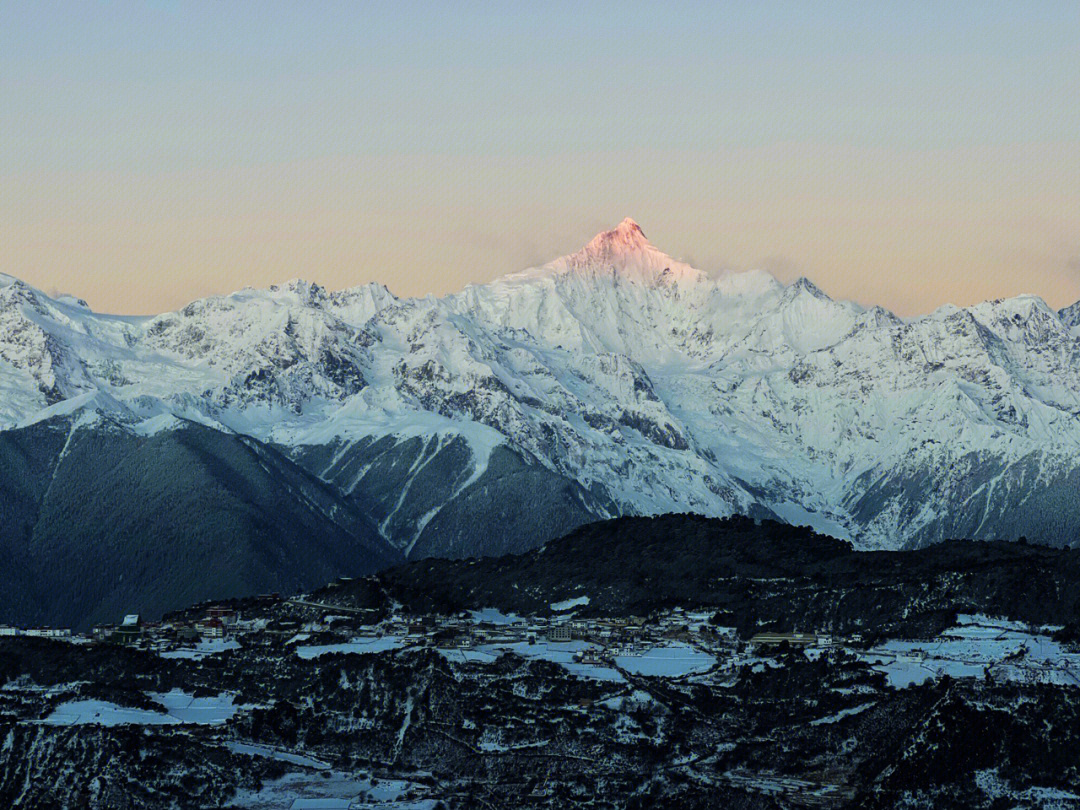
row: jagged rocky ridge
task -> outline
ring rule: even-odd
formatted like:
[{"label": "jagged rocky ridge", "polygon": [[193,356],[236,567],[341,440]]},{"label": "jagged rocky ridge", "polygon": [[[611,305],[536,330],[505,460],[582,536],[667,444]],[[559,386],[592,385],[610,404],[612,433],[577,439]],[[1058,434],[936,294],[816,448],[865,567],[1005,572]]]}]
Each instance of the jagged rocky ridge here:
[{"label": "jagged rocky ridge", "polygon": [[[22,446],[26,432],[46,423],[68,437],[109,433],[108,444],[138,446],[143,438],[203,426],[292,464],[325,483],[343,512],[361,514],[393,554],[463,556],[525,550],[592,519],[683,510],[707,515],[754,514],[811,526],[865,548],[919,547],[949,537],[1032,539],[1056,545],[1074,544],[1079,523],[1080,335],[1075,306],[1056,312],[1033,296],[941,309],[913,320],[831,299],[805,278],[785,287],[763,271],[709,277],[654,248],[630,219],[571,256],[442,298],[398,299],[380,284],[333,292],[304,281],[196,301],[179,311],[151,317],[100,316],[72,297],[51,298],[10,276],[0,278],[0,436]],[[9,556],[34,535],[0,510]],[[0,492],[20,489],[7,464],[0,471]],[[62,469],[64,442],[49,459],[33,453],[46,468]],[[155,481],[162,493],[172,486],[164,466]],[[94,458],[84,458],[86,479],[96,475]]]}]

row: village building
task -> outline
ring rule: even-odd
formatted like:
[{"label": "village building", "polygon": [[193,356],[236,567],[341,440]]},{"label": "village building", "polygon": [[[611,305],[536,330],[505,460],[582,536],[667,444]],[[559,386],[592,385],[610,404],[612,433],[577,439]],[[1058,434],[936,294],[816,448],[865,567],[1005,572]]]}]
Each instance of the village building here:
[{"label": "village building", "polygon": [[547,633],[547,640],[554,642],[567,642],[572,640],[572,634],[570,626],[567,623],[549,626]]},{"label": "village building", "polygon": [[129,614],[124,616],[120,625],[116,628],[112,638],[116,641],[123,644],[135,643],[142,634],[142,623],[138,614]]},{"label": "village building", "polygon": [[219,606],[214,606],[207,609],[206,616],[207,619],[216,619],[225,627],[232,627],[237,623],[239,616],[235,609]]},{"label": "village building", "polygon": [[589,648],[575,655],[575,657],[580,663],[596,665],[603,663],[601,656],[600,651],[593,648]]},{"label": "village building", "polygon": [[775,648],[785,644],[795,647],[810,647],[819,645],[819,635],[810,633],[795,633],[763,632],[755,635],[748,641],[753,648]]},{"label": "village building", "polygon": [[220,639],[225,637],[225,627],[220,619],[216,618],[206,618],[196,623],[195,628],[202,637],[210,639]]},{"label": "village building", "polygon": [[21,634],[29,637],[50,638],[63,638],[70,637],[71,633],[70,629],[62,628],[39,627],[35,628],[29,628]]}]

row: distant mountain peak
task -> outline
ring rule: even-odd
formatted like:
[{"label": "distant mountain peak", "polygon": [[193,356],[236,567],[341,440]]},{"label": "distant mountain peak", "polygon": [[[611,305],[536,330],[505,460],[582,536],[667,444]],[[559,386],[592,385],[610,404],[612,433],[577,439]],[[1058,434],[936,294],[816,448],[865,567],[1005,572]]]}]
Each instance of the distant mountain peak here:
[{"label": "distant mountain peak", "polygon": [[793,297],[799,293],[805,292],[821,300],[830,300],[832,299],[815,284],[806,277],[802,276],[795,281],[789,288],[790,292],[789,295]]},{"label": "distant mountain peak", "polygon": [[677,282],[698,282],[706,279],[705,274],[659,250],[646,237],[640,225],[629,217],[624,219],[613,229],[598,233],[579,251],[551,262],[544,269],[562,273],[570,271],[602,272],[614,270],[618,277],[652,285],[657,284],[666,285]]},{"label": "distant mountain peak", "polygon": [[647,251],[652,246],[639,225],[632,218],[624,218],[616,228],[598,233],[584,248],[581,252],[602,261],[611,257]]}]

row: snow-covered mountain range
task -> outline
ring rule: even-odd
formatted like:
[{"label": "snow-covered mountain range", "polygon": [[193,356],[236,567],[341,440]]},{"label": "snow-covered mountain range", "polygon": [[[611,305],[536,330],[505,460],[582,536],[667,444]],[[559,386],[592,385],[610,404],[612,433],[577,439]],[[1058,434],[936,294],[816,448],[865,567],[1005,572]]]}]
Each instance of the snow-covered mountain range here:
[{"label": "snow-covered mountain range", "polygon": [[[1074,544],[1080,517],[1080,304],[1058,311],[1031,295],[902,319],[885,310],[833,300],[806,279],[785,286],[764,271],[709,276],[660,252],[629,218],[570,256],[441,298],[399,299],[377,283],[333,293],[305,280],[196,301],[178,311],[151,317],[101,316],[73,297],[52,298],[10,276],[0,276],[0,439],[9,456],[46,429],[62,437],[53,458],[42,457],[42,491],[27,497],[38,512],[73,440],[85,435],[124,437],[133,448],[174,433],[220,434],[308,477],[337,502],[321,510],[332,522],[340,509],[354,509],[389,555],[459,555],[523,550],[589,519],[632,513],[770,514],[875,548],[921,545],[947,537],[1029,537],[1057,544]],[[35,538],[35,517],[20,516],[19,534]],[[0,513],[12,534],[11,506]]]}]

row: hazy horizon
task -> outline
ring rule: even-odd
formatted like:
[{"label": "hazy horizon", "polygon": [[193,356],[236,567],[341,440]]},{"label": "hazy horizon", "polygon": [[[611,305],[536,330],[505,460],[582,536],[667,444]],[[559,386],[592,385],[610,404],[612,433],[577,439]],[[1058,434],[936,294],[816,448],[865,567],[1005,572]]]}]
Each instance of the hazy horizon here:
[{"label": "hazy horizon", "polygon": [[41,288],[83,296],[96,311],[141,314],[177,309],[195,298],[302,277],[334,289],[377,281],[403,296],[442,294],[555,259],[628,216],[639,222],[654,246],[709,273],[764,267],[786,282],[805,274],[831,295],[908,314],[1032,292],[1058,308],[1080,299],[1080,7],[1073,3],[707,4],[543,4],[520,9],[414,4],[21,4],[0,2],[0,270]]}]

